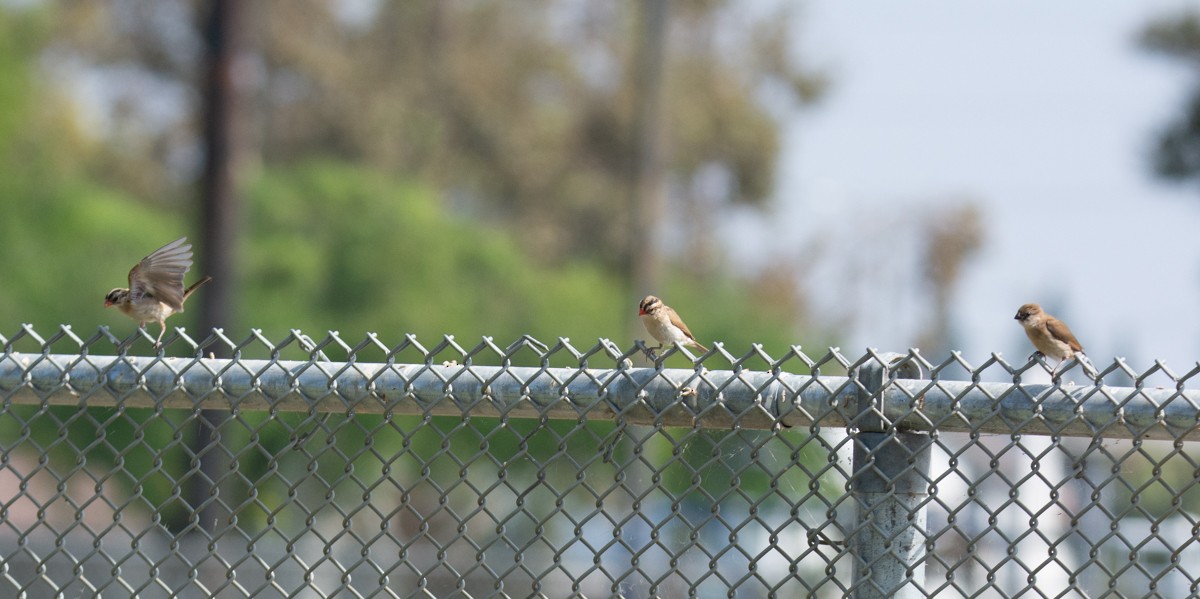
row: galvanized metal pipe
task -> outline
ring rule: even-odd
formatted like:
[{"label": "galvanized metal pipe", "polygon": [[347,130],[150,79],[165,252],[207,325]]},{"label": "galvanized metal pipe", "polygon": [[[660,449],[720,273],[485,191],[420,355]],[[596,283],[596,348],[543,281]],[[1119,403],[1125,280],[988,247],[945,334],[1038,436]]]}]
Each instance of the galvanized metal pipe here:
[{"label": "galvanized metal pipe", "polygon": [[849,480],[856,507],[856,522],[847,537],[850,554],[854,556],[854,581],[851,586],[855,599],[906,599],[924,597],[927,507],[932,440],[928,433],[894,430],[883,415],[883,390],[894,375],[917,379],[920,371],[898,354],[881,354],[884,363],[870,361],[859,368],[858,377],[863,390],[858,403],[859,413],[853,426],[853,468]]},{"label": "galvanized metal pipe", "polygon": [[[128,408],[223,409],[375,413],[528,417],[555,419],[614,418],[619,412],[627,423],[691,426],[698,421],[706,427],[772,428],[783,414],[798,422],[811,422],[810,414],[826,414],[822,419],[832,424],[845,420],[829,416],[831,393],[809,377],[765,372],[630,368],[606,369],[508,367],[449,364],[390,364],[106,356],[49,355],[15,353],[0,355],[0,396],[14,403],[103,406],[120,404]],[[831,394],[849,400],[856,392],[842,376],[843,388]]]},{"label": "galvanized metal pipe", "polygon": [[[633,368],[604,369],[512,367],[447,364],[402,364],[182,358],[12,353],[0,354],[0,395],[8,402],[33,404],[144,407],[337,412],[531,417],[565,419],[623,417],[628,423],[725,428],[769,429],[780,424],[790,427],[862,427],[855,419],[861,385],[845,377],[801,375],[783,372]],[[1158,388],[1075,387],[894,379],[886,381],[879,393],[880,430],[964,432],[1102,437],[1200,440],[1200,392]]]}]

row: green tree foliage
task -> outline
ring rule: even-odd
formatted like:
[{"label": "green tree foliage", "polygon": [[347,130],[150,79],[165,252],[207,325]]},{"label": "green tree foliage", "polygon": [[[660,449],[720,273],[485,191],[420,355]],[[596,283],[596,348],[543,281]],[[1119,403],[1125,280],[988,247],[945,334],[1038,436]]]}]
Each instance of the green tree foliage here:
[{"label": "green tree foliage", "polygon": [[[318,162],[267,173],[249,186],[243,319],[261,328],[268,339],[281,340],[295,327],[320,339],[326,330],[339,330],[352,345],[374,331],[386,345],[397,345],[410,332],[431,348],[447,333],[456,333],[458,342],[471,349],[484,333],[503,346],[526,332],[550,342],[567,335],[579,348],[588,348],[601,336],[628,348],[633,340],[620,338],[625,314],[636,307],[624,303],[616,277],[596,264],[540,265],[528,258],[512,233],[444,214],[428,188],[392,179],[362,168]],[[74,325],[75,331],[87,338],[97,323],[108,324],[119,337],[132,332],[135,325],[124,316],[102,308],[102,295],[112,286],[121,284],[129,266],[157,244],[178,234],[185,218],[148,208],[125,194],[81,185],[62,186],[57,193],[40,197],[38,214],[6,196],[4,202],[20,220],[22,236],[13,240],[27,261],[0,261],[0,277],[11,283],[0,290],[5,322],[32,321],[44,332],[52,332],[60,322]],[[56,425],[32,430],[33,439],[57,460],[73,461],[81,452],[97,467],[121,461],[128,488],[136,488],[175,527],[185,526],[190,512],[175,496],[176,484],[192,466],[184,441],[192,429],[180,424],[189,414],[118,409],[76,410],[62,407],[48,412]],[[704,342],[722,341],[738,355],[758,341],[777,357],[796,341],[777,319],[785,316],[756,308],[751,289],[728,281],[702,290],[676,282],[668,292]],[[236,463],[249,486],[263,480],[264,503],[275,483],[267,456],[284,455],[302,416],[245,413],[221,435],[226,447],[261,447]],[[576,423],[541,424],[531,421],[492,435],[497,422],[484,420],[471,425],[488,439],[488,451],[498,459],[526,451],[551,456],[563,442],[582,461],[612,429],[611,423],[591,423],[589,433],[573,433]],[[380,466],[376,453],[358,451],[368,446],[383,454],[398,451],[421,419],[361,417],[335,419],[337,446],[359,463],[361,477]],[[423,425],[447,435],[463,426],[457,419]],[[333,481],[345,464],[323,459],[321,467]],[[290,467],[302,471],[302,454],[286,458]],[[665,456],[676,449],[663,442],[650,447]],[[440,444],[424,445],[432,461]],[[672,358],[670,366],[687,367],[683,358]],[[472,442],[461,434],[452,436],[457,444]],[[171,325],[188,324],[187,312]],[[764,485],[771,476],[754,469]],[[38,409],[32,407],[20,413],[32,418]],[[671,486],[694,483],[672,478]],[[106,353],[102,343],[90,351]],[[767,368],[763,361],[745,367]],[[420,359],[409,353],[397,359]],[[239,341],[244,332],[230,331]]]},{"label": "green tree foliage", "polygon": [[[1200,177],[1200,77],[1196,77],[1193,83],[1193,90],[1176,117],[1166,125],[1159,134],[1153,161],[1155,172],[1165,179],[1182,180],[1194,180]],[[1181,62],[1195,74],[1200,74],[1200,13],[1190,10],[1179,14],[1162,17],[1151,22],[1142,30],[1139,41],[1143,48]]]},{"label": "green tree foliage", "polygon": [[[382,0],[353,15],[324,0],[275,0],[245,9],[256,50],[246,59],[259,68],[246,83],[258,91],[254,113],[263,163],[272,166],[302,163],[315,155],[352,161],[386,172],[403,173],[443,191],[459,205],[501,220],[521,231],[520,242],[544,262],[586,255],[616,268],[629,246],[627,183],[632,136],[636,3],[585,3],[544,0],[523,3],[518,11],[507,1],[433,2]],[[720,168],[735,182],[723,201],[761,203],[769,195],[779,143],[777,126],[762,98],[807,102],[821,95],[822,78],[796,65],[789,11],[747,11],[746,1],[675,2],[668,34],[663,126],[670,182],[686,189],[703,169]],[[183,0],[106,0],[86,3],[58,3],[60,51],[103,72],[119,65],[154,75],[146,86],[163,93],[193,87],[202,3]],[[145,195],[170,179],[143,174],[163,171],[160,157],[194,142],[189,106],[173,124],[156,129],[135,118],[113,118],[123,147],[106,153],[102,171],[119,174],[118,185]],[[112,112],[119,115],[144,105],[136,88]]]},{"label": "green tree foliage", "polygon": [[[339,31],[328,59],[380,61],[373,72],[340,75],[331,65],[309,70],[299,58],[282,59],[270,53],[266,105],[273,121],[264,132],[266,165],[247,180],[239,319],[277,341],[297,327],[317,338],[334,329],[353,344],[370,331],[394,346],[409,332],[433,346],[448,332],[469,348],[489,334],[502,346],[525,333],[550,341],[562,335],[583,348],[606,336],[625,348],[624,323],[633,311],[603,249],[590,258],[561,259],[614,236],[613,203],[620,173],[624,93],[599,67],[583,68],[583,49],[555,57],[544,20],[527,23],[495,2],[448,4],[437,22],[456,31],[442,42],[439,76],[455,75],[445,90],[404,70],[433,68],[400,50],[378,55],[357,44],[416,44],[409,34],[429,35],[402,15],[412,4],[385,3],[377,19],[393,26],[336,24],[335,29],[314,28],[313,37]],[[174,177],[162,163],[163,144],[118,131],[96,132],[80,126],[60,88],[37,84],[47,46],[99,49],[96,57],[140,55],[155,44],[149,26],[118,37],[97,33],[93,21],[118,5],[154,22],[175,3],[78,3],[19,13],[0,8],[0,91],[0,236],[5,242],[0,267],[0,323],[8,336],[24,321],[48,335],[65,323],[86,339],[102,324],[124,338],[136,324],[101,305],[105,291],[124,284],[129,267],[156,246],[192,231],[189,188],[163,184]],[[94,467],[120,463],[124,483],[177,528],[186,526],[189,510],[176,495],[179,480],[193,466],[187,448],[189,414],[113,409],[29,409],[15,410],[40,424],[25,432],[6,419],[4,439],[29,435],[54,459],[73,464],[81,453]],[[776,282],[748,283],[717,277],[701,283],[681,275],[659,292],[684,314],[703,343],[723,342],[738,355],[756,341],[778,356],[793,343],[794,304],[762,297]],[[675,153],[680,174],[708,160],[744,165],[739,193],[748,201],[765,193],[774,140],[764,136],[761,159],[729,158],[756,145],[746,127],[767,129],[764,112],[727,82],[715,78],[702,84],[679,81],[675,93],[717,97],[724,103],[710,111],[679,105],[679,139],[707,140],[713,147]],[[332,481],[353,461],[365,473],[381,467],[377,455],[418,441],[437,451],[437,432],[461,429],[465,423],[449,419],[421,429],[412,419],[339,418],[335,438],[347,459],[331,453],[321,467]],[[272,455],[301,472],[304,456],[287,450],[300,415],[244,414],[222,434],[224,447],[258,447],[236,459],[247,485],[262,491],[264,506],[287,498],[270,473]],[[575,425],[527,422],[488,438],[488,452],[503,457],[528,451],[550,456],[564,442],[573,455],[591,455],[613,426],[601,422],[563,442]],[[446,188],[476,207],[484,189],[510,190],[499,210],[517,215],[505,228],[447,210]],[[150,52],[149,72],[182,80],[186,56]],[[303,18],[326,3],[271,7],[277,19]],[[619,67],[623,43],[602,37],[611,68]],[[688,55],[690,77],[704,79],[697,52]],[[276,78],[290,78],[299,94],[288,100]],[[193,326],[191,311],[171,319],[170,326]],[[663,457],[676,448],[659,442],[649,448]],[[668,483],[683,489],[698,482],[673,476]],[[499,425],[485,422],[471,425],[484,436]],[[545,243],[537,238],[553,228],[562,239]],[[334,116],[348,113],[370,117],[341,123]],[[549,1],[530,13],[548,20]],[[72,37],[90,31],[108,42]],[[516,19],[511,29],[484,27]],[[483,66],[468,67],[475,54],[483,55]],[[150,346],[140,341],[132,351],[143,354]],[[79,349],[64,341],[60,351],[73,353]],[[102,341],[88,350],[109,354]],[[613,24],[628,17],[614,8]],[[680,356],[668,365],[687,366]],[[168,353],[188,353],[177,344]]]},{"label": "green tree foliage", "polygon": [[85,331],[107,321],[99,308],[108,289],[122,284],[127,271],[146,250],[146,237],[157,239],[172,234],[167,215],[143,209],[122,193],[89,181],[83,171],[89,143],[76,127],[68,103],[34,77],[37,61],[48,28],[41,13],[0,11],[0,65],[6,77],[0,78],[0,195],[0,234],[4,249],[0,265],[0,316],[4,323],[31,322],[43,330],[53,330],[61,323],[74,323]]},{"label": "green tree foliage", "polygon": [[612,335],[621,319],[611,280],[584,263],[552,267],[533,266],[507,231],[445,216],[431,191],[418,185],[400,183],[367,170],[312,162],[266,177],[249,188],[249,257],[243,282],[248,306],[273,307],[254,316],[255,325],[278,330],[299,327],[319,330],[335,328],[358,335],[373,330],[386,336],[411,332],[430,337],[448,333],[515,338],[527,333],[542,337],[569,336],[584,339]]},{"label": "green tree foliage", "polygon": [[[546,265],[530,259],[512,232],[444,214],[434,194],[421,185],[401,182],[366,169],[325,162],[314,162],[267,174],[249,187],[248,258],[241,284],[251,316],[244,319],[277,336],[297,327],[313,332],[335,329],[352,339],[373,331],[386,341],[410,332],[429,339],[452,333],[465,340],[484,334],[506,343],[526,333],[545,340],[564,336],[588,346],[602,336],[627,347],[633,340],[621,338],[625,314],[636,310],[636,306],[624,305],[618,278],[597,264],[578,261],[563,265]],[[742,349],[757,341],[780,353],[794,340],[790,330],[777,324],[788,316],[782,310],[758,309],[753,288],[728,280],[700,290],[681,278],[663,292],[686,314],[702,340],[720,340]]]}]

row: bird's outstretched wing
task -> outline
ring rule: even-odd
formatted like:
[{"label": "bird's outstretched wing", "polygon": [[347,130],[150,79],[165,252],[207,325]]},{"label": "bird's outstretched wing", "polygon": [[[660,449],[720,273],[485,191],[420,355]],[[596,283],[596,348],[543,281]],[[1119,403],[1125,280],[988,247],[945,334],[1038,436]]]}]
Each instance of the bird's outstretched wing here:
[{"label": "bird's outstretched wing", "polygon": [[158,300],[177,310],[182,310],[184,288],[183,281],[185,274],[192,264],[192,256],[191,245],[186,243],[187,237],[182,237],[152,252],[132,268],[128,275],[131,301],[136,302],[145,297],[150,297]]}]

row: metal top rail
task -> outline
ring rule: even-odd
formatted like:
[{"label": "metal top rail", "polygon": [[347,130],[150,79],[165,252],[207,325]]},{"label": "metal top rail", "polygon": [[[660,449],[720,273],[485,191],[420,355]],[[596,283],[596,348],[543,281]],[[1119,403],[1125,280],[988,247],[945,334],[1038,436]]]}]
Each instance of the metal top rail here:
[{"label": "metal top rail", "polygon": [[[0,391],[15,403],[105,406],[411,414],[565,419],[622,417],[628,423],[707,428],[848,427],[858,430],[900,430],[1187,440],[1200,440],[1200,392],[1184,388],[1197,369],[1174,379],[1175,387],[1149,387],[1118,360],[1089,385],[1021,384],[1022,374],[1045,366],[1035,362],[1012,368],[995,354],[983,367],[972,370],[957,355],[934,367],[915,350],[897,359],[871,350],[853,362],[834,349],[815,362],[794,346],[783,359],[773,359],[756,346],[746,355],[736,358],[720,346],[695,361],[692,369],[665,368],[664,362],[676,353],[696,358],[682,349],[671,349],[648,368],[632,367],[631,359],[645,352],[641,342],[624,351],[605,338],[584,352],[562,338],[551,348],[527,336],[502,349],[487,338],[472,350],[465,349],[448,337],[430,351],[409,335],[401,345],[387,348],[374,335],[352,348],[333,333],[318,345],[296,331],[279,345],[255,335],[272,352],[269,359],[240,358],[247,345],[228,343],[237,355],[233,359],[200,358],[214,340],[226,339],[219,330],[206,343],[193,343],[195,357],[134,356],[126,352],[131,340],[115,340],[118,355],[97,355],[86,352],[98,340],[78,341],[83,349],[79,355],[49,353],[56,339],[71,332],[66,326],[54,340],[40,340],[42,353],[14,352],[15,340],[5,340],[0,360]],[[876,393],[871,417],[864,417],[856,400],[864,390],[853,374],[866,363],[889,365],[893,374]],[[1012,383],[979,383],[978,372],[996,364],[1012,374]],[[972,372],[974,381],[944,380],[941,375],[948,365],[960,365]],[[1134,388],[1103,385],[1104,375],[1125,373],[1135,380]],[[929,380],[896,378],[904,368],[931,372]],[[365,347],[383,352],[385,362],[358,361]],[[415,348],[424,363],[397,363],[398,354]],[[309,360],[281,360],[283,348],[306,351]],[[346,361],[327,361],[325,348],[345,351]],[[704,365],[724,358],[733,368],[708,370]],[[850,377],[821,374],[822,367],[850,372]],[[530,357],[541,366],[514,366],[512,361]],[[475,364],[486,356],[498,360],[500,365]],[[563,356],[575,366],[551,366]],[[760,371],[745,367],[754,361],[769,367]],[[593,367],[603,361],[613,367]],[[1168,372],[1159,364],[1152,371]]]}]

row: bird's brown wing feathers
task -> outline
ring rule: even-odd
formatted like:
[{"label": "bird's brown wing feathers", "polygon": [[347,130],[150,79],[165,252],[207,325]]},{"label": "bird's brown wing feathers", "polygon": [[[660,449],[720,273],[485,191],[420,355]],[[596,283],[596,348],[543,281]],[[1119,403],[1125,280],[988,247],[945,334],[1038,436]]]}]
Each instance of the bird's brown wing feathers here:
[{"label": "bird's brown wing feathers", "polygon": [[694,340],[695,338],[686,325],[680,318],[676,312],[672,308],[667,308],[670,323],[678,328],[689,338]]},{"label": "bird's brown wing feathers", "polygon": [[681,330],[687,337],[693,341],[697,341],[695,337],[673,309],[667,307],[670,322]]},{"label": "bird's brown wing feathers", "polygon": [[1059,320],[1051,318],[1046,321],[1047,328],[1052,336],[1066,342],[1073,352],[1082,352],[1083,348],[1076,338],[1069,329],[1066,324]]},{"label": "bird's brown wing feathers", "polygon": [[147,296],[152,297],[170,306],[176,310],[182,310],[183,294],[183,280],[185,274],[192,264],[191,244],[186,244],[186,237],[182,237],[155,251],[140,261],[129,273],[130,300],[136,302]]}]

